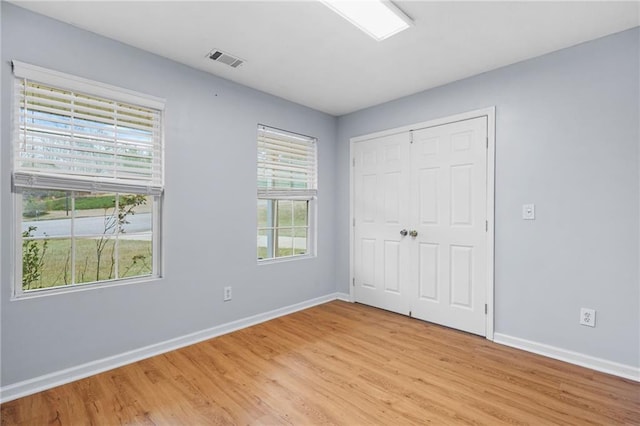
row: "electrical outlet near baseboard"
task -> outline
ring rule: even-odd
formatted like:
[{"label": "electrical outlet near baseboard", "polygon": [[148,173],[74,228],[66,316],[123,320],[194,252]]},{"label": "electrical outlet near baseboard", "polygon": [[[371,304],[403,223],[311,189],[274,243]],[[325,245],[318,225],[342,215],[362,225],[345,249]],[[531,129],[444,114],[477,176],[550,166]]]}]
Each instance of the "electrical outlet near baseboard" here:
[{"label": "electrical outlet near baseboard", "polygon": [[223,301],[228,301],[232,300],[232,290],[231,286],[226,286],[228,287],[224,287]]},{"label": "electrical outlet near baseboard", "polygon": [[585,308],[581,308],[580,313],[580,324],[583,325],[591,327],[595,327],[596,321],[596,311],[593,309]]}]

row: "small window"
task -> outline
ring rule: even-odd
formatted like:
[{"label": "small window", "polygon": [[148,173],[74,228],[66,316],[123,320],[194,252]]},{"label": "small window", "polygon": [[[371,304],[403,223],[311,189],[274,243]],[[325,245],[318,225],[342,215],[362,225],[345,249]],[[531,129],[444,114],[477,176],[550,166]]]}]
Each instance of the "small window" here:
[{"label": "small window", "polygon": [[260,125],[258,131],[257,252],[258,260],[278,259],[314,255],[315,235],[314,221],[316,208],[317,176],[316,139]]},{"label": "small window", "polygon": [[19,297],[36,292],[61,291],[81,285],[110,283],[139,278],[160,276],[160,238],[159,231],[160,201],[163,191],[163,170],[161,125],[163,102],[155,98],[14,61],[15,89],[13,152],[13,191],[17,200],[15,220],[19,243],[16,252],[16,282],[14,294]]}]

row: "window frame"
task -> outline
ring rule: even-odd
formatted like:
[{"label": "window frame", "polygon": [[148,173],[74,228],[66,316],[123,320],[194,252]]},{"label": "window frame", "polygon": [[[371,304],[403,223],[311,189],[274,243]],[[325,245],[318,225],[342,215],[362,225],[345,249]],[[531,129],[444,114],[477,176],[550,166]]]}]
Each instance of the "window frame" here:
[{"label": "window frame", "polygon": [[[20,126],[17,117],[20,100],[15,91],[12,96],[11,117],[12,127],[10,145],[12,182],[11,187],[12,214],[10,232],[10,248],[14,261],[11,270],[12,289],[11,300],[18,300],[131,284],[141,282],[157,281],[163,277],[164,258],[163,254],[162,209],[164,197],[164,110],[165,100],[160,98],[79,77],[16,61],[12,61],[14,72],[12,85],[18,84],[16,80],[25,80],[73,92],[99,97],[114,102],[120,102],[155,110],[158,116],[159,124],[157,128],[160,160],[160,186],[147,186],[147,192],[140,191],[140,185],[132,184],[129,189],[126,184],[116,184],[118,190],[113,190],[109,184],[94,183],[92,192],[103,193],[112,193],[117,192],[121,194],[136,193],[147,196],[147,202],[151,202],[152,271],[150,275],[103,280],[95,282],[69,284],[38,289],[24,290],[22,286],[23,242],[22,232],[23,216],[23,192],[30,190],[56,190],[72,192],[85,191],[74,187],[58,187],[45,184],[39,185],[36,178],[32,185],[25,185],[23,181],[17,184],[15,174],[23,173],[16,167],[16,150],[19,145]],[[67,180],[73,185],[73,177],[61,175],[63,180]]]},{"label": "window frame", "polygon": [[[292,246],[292,254],[285,256],[277,256],[275,244],[271,244],[274,248],[272,257],[259,258],[257,254],[259,248],[256,244],[256,256],[258,265],[312,258],[317,256],[317,229],[318,179],[317,175],[318,167],[318,142],[317,138],[261,124],[258,125],[257,149],[258,153],[257,168],[257,181],[260,182],[260,168],[265,165],[260,162],[261,132],[268,131],[281,134],[286,137],[300,138],[312,145],[313,161],[312,168],[306,171],[309,181],[306,189],[291,188],[290,192],[285,188],[274,186],[260,187],[258,182],[256,210],[258,210],[258,204],[260,200],[272,201],[272,210],[276,212],[278,201],[307,201],[307,245],[305,254],[294,254],[296,250]],[[256,219],[256,237],[263,230],[272,230],[273,239],[277,237],[276,229],[295,229],[293,217],[291,226],[277,226],[277,214],[272,214],[273,218],[270,226],[261,227]]]},{"label": "window frame", "polygon": [[[308,258],[312,258],[316,256],[317,244],[317,228],[316,224],[317,208],[317,198],[316,197],[307,200],[295,199],[290,199],[293,201],[307,201],[307,226],[305,227],[307,230],[307,251],[303,254],[293,254],[286,256],[276,256],[257,259],[258,264],[264,264]],[[256,226],[257,232],[266,229],[273,229],[273,237],[275,240],[276,230],[277,228],[284,229],[290,229],[303,228],[301,227],[288,227],[284,226],[280,227],[275,226],[275,217],[274,219],[274,226],[270,227],[269,226],[265,227]],[[277,210],[276,202],[280,200],[288,201],[288,198],[270,198],[258,197],[257,200],[261,200],[274,201],[273,211]],[[274,255],[276,249],[274,247]]]},{"label": "window frame", "polygon": [[[117,286],[143,282],[155,281],[162,278],[163,252],[162,248],[161,215],[162,196],[152,195],[147,196],[151,202],[152,216],[151,227],[152,241],[152,271],[150,275],[103,280],[95,282],[77,283],[37,289],[26,290],[22,289],[22,254],[23,240],[22,235],[23,191],[28,189],[23,188],[12,192],[13,194],[15,224],[12,228],[13,234],[13,251],[15,258],[15,268],[13,268],[13,286],[12,299],[24,299],[91,289]],[[82,239],[84,237],[75,235],[68,238]]]}]

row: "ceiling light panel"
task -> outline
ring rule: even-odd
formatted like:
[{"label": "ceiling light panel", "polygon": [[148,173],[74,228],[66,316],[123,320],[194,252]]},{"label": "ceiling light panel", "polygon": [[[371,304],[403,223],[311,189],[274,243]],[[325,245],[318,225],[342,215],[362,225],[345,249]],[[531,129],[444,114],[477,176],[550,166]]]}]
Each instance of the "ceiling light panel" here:
[{"label": "ceiling light panel", "polygon": [[379,42],[408,28],[413,24],[412,20],[391,2],[382,0],[353,0],[349,1],[341,0],[319,0],[324,4],[367,34]]}]

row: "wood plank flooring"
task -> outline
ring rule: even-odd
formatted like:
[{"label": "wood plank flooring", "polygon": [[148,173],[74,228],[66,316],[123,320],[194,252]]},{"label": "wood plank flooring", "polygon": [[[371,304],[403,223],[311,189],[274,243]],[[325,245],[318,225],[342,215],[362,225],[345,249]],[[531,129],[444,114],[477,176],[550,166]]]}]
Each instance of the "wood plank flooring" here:
[{"label": "wood plank flooring", "polygon": [[39,425],[106,425],[127,424],[160,425],[258,424],[288,425],[338,424],[345,425],[479,424],[584,425],[640,424],[640,384],[492,343],[482,338],[362,305],[335,301],[230,334],[1,405],[2,425],[18,424]]}]

